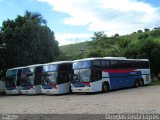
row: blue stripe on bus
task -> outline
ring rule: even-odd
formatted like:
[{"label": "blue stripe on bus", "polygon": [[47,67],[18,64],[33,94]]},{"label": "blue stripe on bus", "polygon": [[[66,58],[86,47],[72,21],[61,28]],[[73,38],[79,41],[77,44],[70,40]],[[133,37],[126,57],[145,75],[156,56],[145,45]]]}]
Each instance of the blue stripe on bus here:
[{"label": "blue stripe on bus", "polygon": [[110,84],[111,89],[117,89],[125,87],[133,87],[135,84],[135,80],[141,78],[142,78],[141,73],[141,71],[133,71],[135,72],[120,73],[107,73],[109,74]]}]

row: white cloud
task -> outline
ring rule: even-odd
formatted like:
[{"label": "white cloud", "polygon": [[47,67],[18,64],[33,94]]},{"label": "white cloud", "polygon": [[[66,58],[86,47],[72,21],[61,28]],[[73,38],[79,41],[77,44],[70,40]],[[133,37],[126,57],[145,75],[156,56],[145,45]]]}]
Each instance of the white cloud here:
[{"label": "white cloud", "polygon": [[141,0],[37,0],[41,2],[46,2],[53,6],[53,10],[59,12],[65,13],[70,16],[66,18],[65,17],[63,23],[65,24],[77,26],[81,26],[85,25],[87,26],[87,30],[92,31],[105,31],[108,35],[112,35],[116,33],[123,34],[125,34],[130,33],[139,29],[150,28],[156,27],[159,25],[160,17],[160,8],[155,8],[151,5]]},{"label": "white cloud", "polygon": [[94,35],[90,34],[75,34],[69,33],[63,34],[59,33],[55,33],[55,36],[58,41],[60,46],[63,45],[69,44],[76,43],[84,41],[89,40],[88,38],[92,37]]}]

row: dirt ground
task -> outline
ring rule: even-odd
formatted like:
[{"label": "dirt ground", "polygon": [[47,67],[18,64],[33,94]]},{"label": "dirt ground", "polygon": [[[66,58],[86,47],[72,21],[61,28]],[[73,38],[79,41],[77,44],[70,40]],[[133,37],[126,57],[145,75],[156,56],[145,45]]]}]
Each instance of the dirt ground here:
[{"label": "dirt ground", "polygon": [[79,94],[57,95],[52,96],[44,95],[17,95],[19,96],[0,95],[0,113],[6,113],[21,114],[25,113],[26,114],[35,114],[39,113],[52,114],[101,114],[122,113],[160,113],[160,86],[146,86],[144,87],[134,88],[119,90],[114,91],[107,93],[85,94]]}]

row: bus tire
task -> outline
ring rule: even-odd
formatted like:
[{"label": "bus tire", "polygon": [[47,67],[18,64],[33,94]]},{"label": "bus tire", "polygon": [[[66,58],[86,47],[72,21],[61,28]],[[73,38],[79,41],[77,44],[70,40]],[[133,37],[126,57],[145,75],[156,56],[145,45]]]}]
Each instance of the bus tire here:
[{"label": "bus tire", "polygon": [[135,81],[134,87],[137,88],[139,85],[139,80],[137,78]]},{"label": "bus tire", "polygon": [[140,87],[144,86],[144,82],[142,78],[140,79],[139,80],[139,87]]},{"label": "bus tire", "polygon": [[102,92],[105,93],[109,92],[109,84],[107,83],[103,83],[102,88]]}]

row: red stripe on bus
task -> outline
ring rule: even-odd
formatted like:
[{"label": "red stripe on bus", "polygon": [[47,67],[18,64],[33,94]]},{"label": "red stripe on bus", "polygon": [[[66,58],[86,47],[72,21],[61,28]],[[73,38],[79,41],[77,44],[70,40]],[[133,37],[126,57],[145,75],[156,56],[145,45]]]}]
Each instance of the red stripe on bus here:
[{"label": "red stripe on bus", "polygon": [[55,88],[57,88],[56,85],[57,84],[51,83],[50,82],[49,86]]},{"label": "red stripe on bus", "polygon": [[82,84],[87,85],[85,86],[90,86],[90,82],[79,82]]},{"label": "red stripe on bus", "polygon": [[126,73],[134,71],[136,69],[129,69],[127,70],[103,70],[103,72],[114,73]]}]

